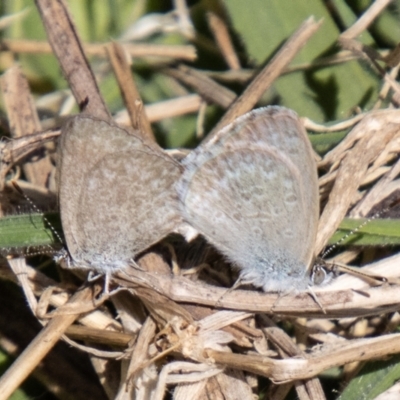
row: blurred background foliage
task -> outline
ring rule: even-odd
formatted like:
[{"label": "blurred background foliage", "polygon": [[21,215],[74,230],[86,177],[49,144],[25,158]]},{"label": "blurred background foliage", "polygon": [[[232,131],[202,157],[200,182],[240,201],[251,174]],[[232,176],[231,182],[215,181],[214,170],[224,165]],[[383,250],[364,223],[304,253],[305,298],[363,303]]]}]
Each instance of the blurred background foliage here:
[{"label": "blurred background foliage", "polygon": [[[299,114],[319,122],[328,122],[349,117],[359,110],[368,110],[377,98],[382,79],[364,62],[355,60],[332,66],[309,68],[312,62],[335,54],[340,50],[336,42],[339,34],[354,23],[371,2],[364,0],[334,0],[330,1],[310,0],[303,2],[288,0],[231,0],[221,1],[209,0],[189,1],[191,17],[196,31],[196,38],[188,39],[174,22],[172,2],[163,0],[68,0],[68,5],[80,35],[85,42],[104,42],[126,38],[133,32],[132,38],[141,43],[154,43],[177,44],[193,43],[197,47],[198,59],[190,65],[206,71],[226,71],[227,67],[212,37],[206,21],[207,12],[212,11],[224,17],[230,24],[230,29],[243,69],[256,68],[268,62],[283,42],[310,14],[324,21],[322,26],[292,63],[292,66],[308,66],[308,68],[281,76],[265,95],[260,104],[280,104],[296,110]],[[14,57],[8,53],[0,55],[0,71],[5,71],[17,58],[29,80],[33,93],[39,96],[68,88],[53,54],[19,54]],[[31,0],[5,0],[0,3],[0,17],[15,15],[15,19],[0,32],[2,38],[12,39],[47,40],[38,12]],[[185,89],[165,75],[160,74],[154,64],[142,59],[134,60],[133,69],[140,92],[146,104],[180,96]],[[400,0],[391,3],[370,28],[359,40],[378,50],[392,49],[400,40]],[[169,147],[180,147],[192,143],[196,127],[196,115],[166,120],[157,124],[158,137],[162,145]],[[115,80],[107,63],[103,58],[90,57],[91,64],[97,76],[103,96],[112,112],[118,112],[123,105]],[[206,122],[206,132],[223,112],[218,107],[208,106]],[[231,82],[229,88],[240,94],[246,84],[239,82]],[[140,37],[139,31],[144,31],[145,26],[150,35]]]},{"label": "blurred background foliage", "polygon": [[[83,42],[101,43],[122,39],[141,43],[192,44],[196,46],[198,59],[189,65],[200,70],[224,73],[227,67],[214,41],[207,23],[207,11],[213,11],[226,19],[243,69],[251,71],[267,63],[287,38],[311,15],[324,21],[320,30],[314,35],[291,65],[305,67],[282,75],[264,96],[259,105],[274,104],[284,105],[317,122],[329,123],[347,118],[360,111],[368,111],[377,100],[382,80],[368,64],[358,60],[322,67],[310,67],[311,63],[337,53],[340,49],[337,44],[338,35],[352,25],[371,4],[371,0],[312,0],[304,1],[282,0],[192,0],[188,2],[196,36],[190,39],[176,23],[172,12],[174,5],[172,1],[160,0],[68,0],[67,3]],[[63,105],[62,101],[44,101],[49,98],[62,98],[68,88],[55,57],[50,54],[9,53],[0,51],[0,74],[18,61],[29,82],[43,120],[58,115]],[[46,35],[33,0],[1,0],[0,5],[0,39],[46,41]],[[180,96],[189,90],[160,72],[158,66],[148,60],[136,59],[131,67],[145,105]],[[394,0],[372,25],[358,40],[378,50],[393,49],[400,41],[400,0]],[[195,144],[197,115],[193,114],[164,120],[155,125],[158,140],[164,147],[172,148]],[[117,84],[107,61],[100,57],[90,57],[90,62],[98,80],[101,91],[110,110],[115,114],[124,107]],[[371,385],[383,390],[400,378],[396,362],[385,368],[385,380],[379,379],[355,380],[342,395],[340,399],[370,399]],[[311,141],[318,152],[324,153],[343,138],[345,131],[326,134],[311,135]],[[373,234],[385,236],[385,241],[398,243],[398,224],[389,231],[378,224],[376,232],[373,224],[368,228]],[[224,111],[216,106],[207,106],[205,125],[207,131]],[[247,85],[243,81],[225,83],[239,95]],[[6,122],[5,106],[0,99],[0,118]],[[30,397],[19,390],[11,399],[24,399]],[[352,224],[342,227],[344,231],[354,229]],[[56,398],[51,395],[44,397],[40,388],[40,398]],[[9,236],[6,226],[0,234]],[[336,393],[332,392],[330,398],[337,398]]]}]

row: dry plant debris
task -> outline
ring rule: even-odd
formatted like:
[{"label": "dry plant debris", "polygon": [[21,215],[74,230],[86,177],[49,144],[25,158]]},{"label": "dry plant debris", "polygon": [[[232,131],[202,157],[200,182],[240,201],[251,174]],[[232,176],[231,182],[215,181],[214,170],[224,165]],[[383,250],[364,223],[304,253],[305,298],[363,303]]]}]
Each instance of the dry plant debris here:
[{"label": "dry plant debris", "polygon": [[[103,294],[100,283],[82,285],[82,277],[65,270],[59,282],[30,265],[30,259],[9,257],[0,267],[3,282],[16,282],[21,286],[31,310],[43,328],[24,350],[0,379],[0,399],[7,399],[33,371],[37,371],[43,359],[60,339],[89,354],[104,391],[101,395],[91,382],[84,383],[83,398],[188,399],[218,398],[235,399],[271,398],[284,400],[293,386],[299,399],[329,399],[319,376],[330,369],[341,370],[343,382],[350,381],[365,362],[400,353],[399,318],[400,290],[399,255],[393,252],[387,257],[357,248],[335,253],[336,260],[347,263],[362,258],[365,270],[386,278],[375,286],[345,274],[328,286],[309,293],[290,293],[283,295],[247,290],[228,291],[225,287],[233,284],[229,268],[212,249],[206,250],[202,243],[188,251],[178,239],[149,251],[137,260],[137,266],[113,275],[111,295]],[[86,56],[97,56],[110,65],[117,81],[126,110],[115,113],[115,120],[122,125],[130,125],[155,142],[153,123],[192,113],[198,113],[199,125],[203,123],[205,104],[216,105],[226,111],[207,137],[259,104],[264,94],[284,75],[361,58],[381,81],[381,90],[373,107],[335,126],[327,127],[303,118],[306,128],[327,133],[336,130],[348,130],[346,137],[319,160],[322,212],[315,252],[320,253],[349,210],[352,216],[366,216],[388,198],[395,198],[398,191],[400,132],[399,85],[396,80],[399,68],[398,46],[391,52],[379,53],[357,39],[388,5],[389,1],[375,1],[354,24],[337,38],[345,50],[308,65],[289,65],[312,37],[317,35],[324,22],[311,17],[306,19],[259,71],[241,69],[243,57],[237,52],[225,12],[211,9],[206,18],[215,43],[214,47],[229,68],[226,72],[201,70],[185,64],[196,59],[195,43],[207,40],[196,35],[186,1],[175,0],[173,13],[174,29],[194,44],[170,45],[116,42],[85,44],[76,29],[66,2],[61,0],[35,0],[49,41],[1,39],[0,51],[13,55],[51,53],[55,56],[77,105],[91,115],[106,119],[111,118],[111,113],[96,81],[102,73],[101,67],[95,71]],[[71,113],[71,93],[66,96],[66,109],[56,115],[49,126],[42,126],[24,69],[15,62],[2,74],[0,84],[10,132],[14,139],[0,143],[1,212],[5,213],[12,203],[8,179],[11,173],[21,186],[54,201],[54,163],[51,157],[61,120]],[[131,69],[147,57],[147,67],[163,76],[182,96],[145,106]],[[49,376],[43,382],[49,390],[63,398],[68,398],[68,390]],[[247,83],[240,96],[224,82]],[[264,389],[259,377],[268,378],[268,390]],[[17,178],[20,167],[27,183]],[[3,337],[2,348],[13,347]],[[152,26],[162,17],[153,15]],[[157,29],[167,29],[164,20]],[[196,260],[189,259],[195,252]]]}]

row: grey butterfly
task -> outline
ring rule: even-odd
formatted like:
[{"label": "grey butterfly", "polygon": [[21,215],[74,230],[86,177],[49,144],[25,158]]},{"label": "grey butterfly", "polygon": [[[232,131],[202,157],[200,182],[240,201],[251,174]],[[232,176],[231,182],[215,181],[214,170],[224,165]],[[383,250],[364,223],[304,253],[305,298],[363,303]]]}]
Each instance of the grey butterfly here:
[{"label": "grey butterfly", "polygon": [[261,288],[265,291],[283,292],[293,290],[305,290],[310,283],[319,210],[317,170],[312,148],[306,133],[296,113],[286,108],[273,106],[254,110],[238,118],[192,152],[183,160],[184,172],[177,186],[182,216],[196,230],[200,233],[235,265],[239,268],[241,280]]},{"label": "grey butterfly", "polygon": [[106,274],[124,267],[137,255],[174,230],[178,230],[182,221],[177,208],[178,199],[174,189],[174,184],[181,174],[181,166],[161,150],[157,145],[146,141],[133,132],[125,130],[112,123],[82,115],[68,120],[63,127],[59,145],[59,163],[58,168],[59,200],[62,225],[70,259],[68,264],[73,267],[87,268]]}]

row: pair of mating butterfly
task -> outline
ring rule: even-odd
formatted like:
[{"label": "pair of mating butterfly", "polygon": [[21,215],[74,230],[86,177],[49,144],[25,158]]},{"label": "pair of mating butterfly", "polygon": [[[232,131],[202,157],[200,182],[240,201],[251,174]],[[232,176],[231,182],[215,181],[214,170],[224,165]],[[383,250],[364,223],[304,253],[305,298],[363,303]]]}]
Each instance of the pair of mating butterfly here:
[{"label": "pair of mating butterfly", "polygon": [[188,226],[201,234],[236,266],[240,269],[241,280],[267,291],[277,292],[306,289],[310,283],[315,239],[319,212],[317,170],[312,149],[306,133],[296,113],[285,108],[272,106],[255,110],[238,118],[190,153],[179,163],[164,152],[156,145],[111,123],[85,116],[80,116],[70,119],[63,128],[59,146],[59,194],[61,218],[71,265],[92,269],[102,273],[108,273],[125,267],[135,256],[173,231],[182,233]]}]

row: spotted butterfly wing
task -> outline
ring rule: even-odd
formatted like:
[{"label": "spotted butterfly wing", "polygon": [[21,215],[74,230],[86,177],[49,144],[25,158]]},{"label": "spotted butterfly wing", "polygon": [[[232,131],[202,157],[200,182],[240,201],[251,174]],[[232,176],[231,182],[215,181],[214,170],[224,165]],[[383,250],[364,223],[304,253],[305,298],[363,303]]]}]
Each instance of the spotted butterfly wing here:
[{"label": "spotted butterfly wing", "polygon": [[181,219],[177,207],[177,197],[173,188],[174,184],[181,174],[181,166],[154,144],[144,141],[139,135],[121,128],[113,123],[82,115],[70,119],[63,127],[59,145],[59,161],[58,170],[60,214],[71,266],[93,269],[101,273],[106,273],[123,267],[139,253],[180,227]]},{"label": "spotted butterfly wing", "polygon": [[254,110],[238,118],[192,152],[183,160],[184,172],[177,186],[182,214],[185,220],[239,268],[242,280],[268,291],[302,290],[308,286],[319,212],[317,170],[311,146],[305,131],[296,113],[285,108],[273,106]]}]

